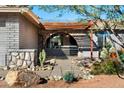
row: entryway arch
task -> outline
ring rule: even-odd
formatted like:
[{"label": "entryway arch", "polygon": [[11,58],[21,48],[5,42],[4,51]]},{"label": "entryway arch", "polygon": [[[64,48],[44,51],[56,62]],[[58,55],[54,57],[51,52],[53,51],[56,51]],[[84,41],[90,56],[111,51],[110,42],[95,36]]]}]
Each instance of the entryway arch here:
[{"label": "entryway arch", "polygon": [[46,39],[45,46],[46,51],[49,56],[68,56],[77,55],[78,49],[78,45],[76,41],[73,37],[73,36],[70,35],[70,34],[62,32],[55,32],[57,33],[53,33]]}]

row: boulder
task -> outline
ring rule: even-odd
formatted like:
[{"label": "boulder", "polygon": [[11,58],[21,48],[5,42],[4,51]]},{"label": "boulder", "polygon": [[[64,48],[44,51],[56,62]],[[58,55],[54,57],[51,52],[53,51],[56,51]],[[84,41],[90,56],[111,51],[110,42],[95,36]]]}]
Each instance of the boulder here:
[{"label": "boulder", "polygon": [[98,62],[102,62],[102,60],[98,58],[96,58],[95,61]]},{"label": "boulder", "polygon": [[35,71],[35,66],[32,66],[31,69],[33,71]]},{"label": "boulder", "polygon": [[46,70],[52,70],[54,68],[52,66],[48,66],[47,65]]},{"label": "boulder", "polygon": [[6,76],[5,79],[5,80],[10,87],[29,87],[33,85],[39,84],[41,79],[39,75],[38,75],[34,72],[26,70],[18,70],[14,71],[9,71]]},{"label": "boulder", "polygon": [[9,70],[9,67],[8,66],[4,66],[3,69],[4,70]]},{"label": "boulder", "polygon": [[4,80],[5,78],[6,77],[0,76],[0,80]]},{"label": "boulder", "polygon": [[78,53],[78,58],[83,58],[83,54],[80,50]]},{"label": "boulder", "polygon": [[49,80],[53,81],[54,79],[54,77],[52,76],[47,77],[49,78]]},{"label": "boulder", "polygon": [[50,64],[55,64],[56,63],[56,59],[51,59],[50,62]]}]

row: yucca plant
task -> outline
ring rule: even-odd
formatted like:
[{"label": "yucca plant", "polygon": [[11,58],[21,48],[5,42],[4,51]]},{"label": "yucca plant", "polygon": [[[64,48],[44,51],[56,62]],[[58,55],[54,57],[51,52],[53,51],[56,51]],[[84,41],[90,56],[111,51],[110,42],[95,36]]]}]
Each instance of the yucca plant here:
[{"label": "yucca plant", "polygon": [[43,48],[39,55],[40,66],[41,65],[42,67],[46,59],[46,53],[44,49]]}]

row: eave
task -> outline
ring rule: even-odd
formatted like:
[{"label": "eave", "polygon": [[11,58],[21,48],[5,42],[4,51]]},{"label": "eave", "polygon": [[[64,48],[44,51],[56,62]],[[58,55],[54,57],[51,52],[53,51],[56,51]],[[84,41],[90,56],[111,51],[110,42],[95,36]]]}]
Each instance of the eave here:
[{"label": "eave", "polygon": [[47,30],[56,30],[69,29],[76,30],[80,29],[84,30],[89,28],[88,24],[85,24],[77,22],[70,22],[68,23],[64,22],[66,23],[62,22],[45,22],[47,23],[43,23],[43,25],[46,31]]},{"label": "eave", "polygon": [[39,28],[42,28],[43,29],[42,23],[40,21],[38,17],[39,16],[37,16],[31,11],[27,8],[10,8],[6,7],[4,8],[0,8],[0,13],[18,13],[24,16],[25,17],[32,23]]}]

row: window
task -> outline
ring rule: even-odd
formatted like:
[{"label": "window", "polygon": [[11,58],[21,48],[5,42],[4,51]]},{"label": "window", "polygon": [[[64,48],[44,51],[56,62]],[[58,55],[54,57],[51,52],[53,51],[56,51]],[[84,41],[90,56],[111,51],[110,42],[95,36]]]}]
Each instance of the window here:
[{"label": "window", "polygon": [[5,27],[6,25],[5,19],[0,19],[0,27]]},{"label": "window", "polygon": [[[89,50],[91,46],[90,43],[91,42],[90,37],[86,34],[84,34],[82,38],[83,42],[83,44],[82,45],[84,50]],[[93,37],[93,48],[96,49],[97,45],[97,41],[98,43],[97,38],[94,34]]]},{"label": "window", "polygon": [[83,44],[83,48],[90,48],[90,37],[89,39],[88,35],[83,35],[83,42],[84,40]]}]

